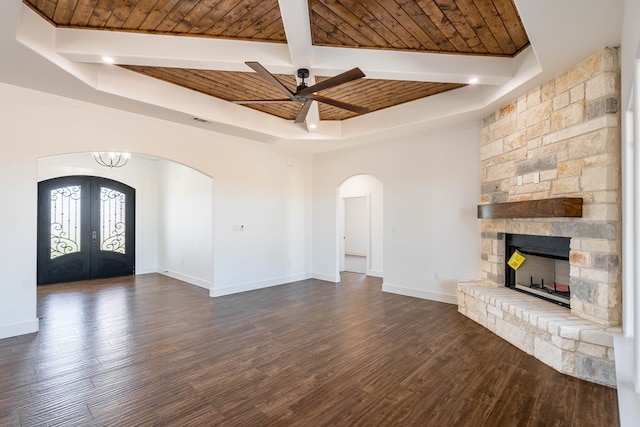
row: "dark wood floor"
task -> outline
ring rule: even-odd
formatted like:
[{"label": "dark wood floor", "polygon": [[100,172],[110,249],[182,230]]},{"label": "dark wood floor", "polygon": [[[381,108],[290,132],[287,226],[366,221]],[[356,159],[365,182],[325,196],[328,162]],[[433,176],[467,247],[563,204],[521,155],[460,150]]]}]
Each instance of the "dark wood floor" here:
[{"label": "dark wood floor", "polygon": [[347,272],[340,284],[309,280],[267,289],[211,299],[205,290],[156,274],[128,278],[39,287],[38,294],[40,333],[0,340],[0,426],[91,425],[140,426],[325,426],[619,426],[616,391],[557,373],[461,315],[455,306],[380,292],[381,280]]}]

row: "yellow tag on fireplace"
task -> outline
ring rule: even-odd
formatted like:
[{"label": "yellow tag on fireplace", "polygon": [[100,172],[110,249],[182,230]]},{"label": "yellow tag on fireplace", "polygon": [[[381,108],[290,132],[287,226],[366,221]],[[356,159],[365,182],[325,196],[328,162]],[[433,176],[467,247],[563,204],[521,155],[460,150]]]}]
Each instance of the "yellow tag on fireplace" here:
[{"label": "yellow tag on fireplace", "polygon": [[510,267],[516,270],[523,264],[526,259],[521,253],[516,250],[510,258],[507,263]]}]

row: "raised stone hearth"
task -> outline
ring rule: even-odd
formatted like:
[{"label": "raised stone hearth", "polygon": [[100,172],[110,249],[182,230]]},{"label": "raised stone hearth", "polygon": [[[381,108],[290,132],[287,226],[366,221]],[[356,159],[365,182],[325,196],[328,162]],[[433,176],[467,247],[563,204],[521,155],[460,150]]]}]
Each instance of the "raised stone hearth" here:
[{"label": "raised stone hearth", "polygon": [[[548,82],[534,89],[484,119],[481,131],[481,205],[561,198],[579,198],[583,200],[582,217],[540,217],[523,215],[508,217],[482,217],[481,222],[481,277],[476,281],[460,283],[458,287],[459,311],[560,372],[614,387],[615,379],[612,334],[619,331],[622,314],[620,256],[621,250],[620,163],[619,70],[617,49],[605,48]],[[570,309],[506,288],[505,234],[570,237],[569,267]]]},{"label": "raised stone hearth", "polygon": [[557,370],[563,373],[615,388],[616,382],[612,333],[620,332],[620,328],[608,328],[572,314],[570,310],[504,287],[498,288],[479,282],[460,282],[457,286],[459,312],[485,327],[512,344]]}]

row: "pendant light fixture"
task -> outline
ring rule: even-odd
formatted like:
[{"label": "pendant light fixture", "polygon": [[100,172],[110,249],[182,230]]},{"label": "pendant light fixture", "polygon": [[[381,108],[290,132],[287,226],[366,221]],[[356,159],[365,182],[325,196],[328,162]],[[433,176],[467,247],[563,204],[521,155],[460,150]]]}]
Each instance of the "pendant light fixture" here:
[{"label": "pendant light fixture", "polygon": [[100,165],[106,167],[113,168],[117,168],[125,166],[128,162],[130,158],[130,153],[122,152],[93,152],[93,156],[96,162]]}]

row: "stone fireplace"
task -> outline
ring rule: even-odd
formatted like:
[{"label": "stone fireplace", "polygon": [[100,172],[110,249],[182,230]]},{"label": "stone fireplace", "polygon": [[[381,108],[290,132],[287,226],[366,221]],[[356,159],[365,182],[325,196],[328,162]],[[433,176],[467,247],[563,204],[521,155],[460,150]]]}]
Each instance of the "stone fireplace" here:
[{"label": "stone fireplace", "polygon": [[[538,214],[534,209],[510,216],[486,216],[481,218],[481,279],[458,283],[459,311],[525,351],[561,372],[587,380],[615,387],[615,374],[612,333],[619,332],[622,313],[620,257],[621,250],[619,74],[617,49],[606,47],[548,82],[532,90],[484,119],[481,131],[481,206],[507,205],[568,198],[583,200],[580,217],[560,213]],[[506,239],[512,235],[566,238],[569,250],[564,264],[557,264],[558,271],[554,270],[555,291],[566,289],[564,306],[507,288],[514,273],[507,264],[510,255]],[[544,293],[550,288],[541,283],[542,279],[524,271],[539,288]],[[549,275],[544,280],[549,285]]]}]

